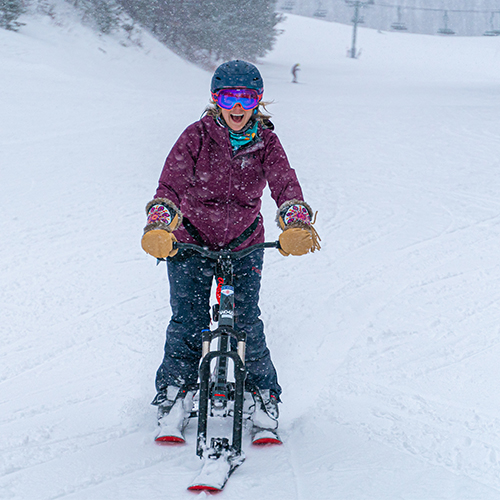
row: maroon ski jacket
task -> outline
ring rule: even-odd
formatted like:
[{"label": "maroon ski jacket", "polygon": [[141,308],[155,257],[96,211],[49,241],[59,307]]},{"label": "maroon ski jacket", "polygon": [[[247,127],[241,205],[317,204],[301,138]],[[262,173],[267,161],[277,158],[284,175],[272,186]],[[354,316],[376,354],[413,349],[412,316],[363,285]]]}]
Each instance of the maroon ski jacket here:
[{"label": "maroon ski jacket", "polygon": [[[161,174],[155,198],[166,198],[173,201],[210,249],[218,249],[226,246],[241,235],[253,223],[260,212],[262,194],[267,182],[278,207],[289,200],[303,200],[303,194],[294,170],[290,166],[280,141],[274,132],[259,125],[258,141],[233,153],[227,129],[217,123],[213,117],[207,116],[189,126],[181,135],[173,147],[167,158]],[[264,229],[261,215],[256,230],[236,249],[241,249],[264,241]],[[183,242],[197,243],[182,224],[175,232],[176,239]]]}]

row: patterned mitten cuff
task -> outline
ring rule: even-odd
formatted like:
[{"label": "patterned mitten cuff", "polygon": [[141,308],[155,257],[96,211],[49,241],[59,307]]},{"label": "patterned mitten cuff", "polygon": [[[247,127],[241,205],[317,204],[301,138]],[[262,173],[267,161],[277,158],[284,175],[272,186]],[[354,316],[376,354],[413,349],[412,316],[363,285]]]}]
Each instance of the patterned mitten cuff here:
[{"label": "patterned mitten cuff", "polygon": [[157,229],[161,229],[170,232],[175,231],[180,225],[182,221],[182,215],[180,211],[173,202],[165,198],[156,198],[147,204],[146,208],[147,218],[147,224],[143,231],[146,232]]},{"label": "patterned mitten cuff", "polygon": [[283,203],[278,210],[276,220],[279,228],[283,230],[290,227],[303,227],[304,225],[309,226],[312,222],[312,217],[313,213],[311,207],[303,201],[294,200]]}]

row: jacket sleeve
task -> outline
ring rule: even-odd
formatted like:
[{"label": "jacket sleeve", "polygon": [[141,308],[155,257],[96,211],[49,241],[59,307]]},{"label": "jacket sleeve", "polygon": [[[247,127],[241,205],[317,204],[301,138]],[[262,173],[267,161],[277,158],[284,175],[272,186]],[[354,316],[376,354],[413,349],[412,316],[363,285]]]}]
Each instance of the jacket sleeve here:
[{"label": "jacket sleeve", "polygon": [[295,172],[291,167],[285,152],[277,136],[271,132],[266,139],[265,155],[263,164],[264,168],[265,176],[270,188],[271,194],[279,208],[284,203],[291,200],[303,200],[303,193]]},{"label": "jacket sleeve", "polygon": [[160,178],[155,198],[166,198],[171,201],[180,209],[181,196],[194,181],[194,174],[196,163],[201,145],[201,132],[196,122],[187,128],[181,135],[172,148],[166,159]]}]

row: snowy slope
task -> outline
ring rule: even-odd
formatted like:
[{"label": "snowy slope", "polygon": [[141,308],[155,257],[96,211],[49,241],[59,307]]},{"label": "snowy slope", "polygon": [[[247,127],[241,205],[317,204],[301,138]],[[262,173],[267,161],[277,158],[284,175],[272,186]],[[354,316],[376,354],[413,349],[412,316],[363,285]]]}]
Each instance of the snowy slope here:
[{"label": "snowy slope", "polygon": [[[317,226],[324,247],[319,254],[286,259],[274,252],[267,253],[261,304],[271,350],[284,389],[281,426],[286,445],[278,449],[247,449],[247,460],[231,479],[222,495],[240,499],[500,499],[499,338],[500,268],[497,257],[500,237],[499,166],[500,51],[496,40],[483,38],[455,39],[360,30],[361,59],[346,59],[350,27],[290,16],[275,50],[261,64],[276,129],[303,184],[307,199],[319,213]],[[0,354],[0,497],[28,500],[178,499],[194,497],[184,490],[200,466],[194,452],[195,429],[189,429],[189,446],[169,448],[154,446],[155,411],[148,405],[154,394],[153,376],[162,356],[164,329],[169,317],[165,272],[139,249],[146,202],[152,197],[165,154],[185,126],[198,118],[207,102],[210,75],[186,63],[145,35],[143,49],[122,46],[114,38],[101,38],[71,21],[57,27],[46,18],[33,18],[20,33],[0,32],[1,103],[0,168],[0,300],[2,347]],[[268,239],[276,239],[273,202],[267,196],[264,206]],[[290,67],[301,62],[300,85],[291,85]]]}]

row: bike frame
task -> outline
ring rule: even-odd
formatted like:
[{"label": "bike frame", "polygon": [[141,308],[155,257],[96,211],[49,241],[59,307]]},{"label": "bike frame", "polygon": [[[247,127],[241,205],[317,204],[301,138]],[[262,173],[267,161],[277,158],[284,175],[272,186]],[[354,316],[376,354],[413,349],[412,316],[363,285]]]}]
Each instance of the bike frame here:
[{"label": "bike frame", "polygon": [[[219,455],[226,451],[233,457],[241,457],[243,419],[244,388],[246,376],[245,360],[246,342],[246,333],[235,330],[234,325],[234,306],[233,261],[242,258],[259,249],[272,248],[280,248],[279,241],[256,244],[237,252],[226,249],[215,251],[193,244],[175,242],[173,247],[182,250],[192,250],[216,262],[216,279],[220,276],[223,280],[218,316],[218,327],[214,330],[207,329],[202,332],[202,355],[199,370],[200,386],[198,416],[197,455],[202,458],[205,451],[209,453]],[[210,446],[207,445],[207,430],[210,405],[210,415],[227,416],[227,404],[229,400],[234,400],[232,439],[231,445],[227,438],[212,438]],[[234,366],[234,391],[231,390],[228,378],[228,359],[232,359]],[[211,383],[210,369],[211,361],[216,360],[215,376]],[[218,347],[216,351],[211,351],[211,344],[214,339],[218,339]],[[230,338],[235,338],[237,345],[236,351],[231,348]]]}]

